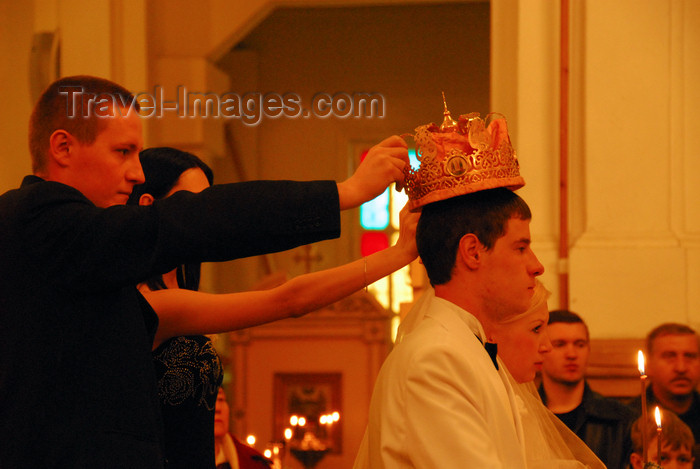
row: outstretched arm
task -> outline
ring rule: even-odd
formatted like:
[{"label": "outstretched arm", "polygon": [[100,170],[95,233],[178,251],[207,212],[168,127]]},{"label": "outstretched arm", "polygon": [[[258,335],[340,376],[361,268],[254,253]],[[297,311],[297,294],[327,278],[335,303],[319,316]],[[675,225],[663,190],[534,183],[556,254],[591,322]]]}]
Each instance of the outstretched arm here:
[{"label": "outstretched arm", "polygon": [[353,208],[380,195],[392,182],[396,182],[400,188],[404,180],[403,168],[410,164],[406,143],[401,137],[394,135],[384,140],[371,148],[353,175],[346,180],[337,184],[341,210]]},{"label": "outstretched arm", "polygon": [[337,301],[408,264],[417,257],[415,234],[419,213],[410,213],[405,206],[401,213],[399,239],[395,245],[359,260],[337,267],[296,277],[275,288],[268,290],[223,294],[212,294],[180,289],[167,289],[155,291],[143,291],[144,295],[159,316],[159,325],[155,340],[156,346],[168,338],[181,335],[193,335],[218,333],[250,327],[289,317],[297,317]]}]

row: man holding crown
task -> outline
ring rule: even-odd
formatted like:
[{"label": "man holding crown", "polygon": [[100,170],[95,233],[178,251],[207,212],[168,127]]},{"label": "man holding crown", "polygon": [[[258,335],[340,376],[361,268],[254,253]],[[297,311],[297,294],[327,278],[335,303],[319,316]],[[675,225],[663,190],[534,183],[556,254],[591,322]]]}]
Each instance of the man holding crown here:
[{"label": "man holding crown", "polygon": [[145,182],[139,154],[144,144],[137,97],[120,85],[95,76],[63,77],[48,86],[36,104],[29,125],[33,172],[19,188],[0,195],[0,415],[0,468],[164,468],[162,421],[151,352],[159,318],[135,285],[185,262],[220,261],[279,251],[340,235],[340,211],[353,208],[383,192],[391,182],[402,183],[408,156],[405,143],[395,135],[374,146],[353,175],[344,181],[253,181],[215,186],[196,194],[183,191],[147,207],[125,206],[134,186]]},{"label": "man holding crown", "polygon": [[415,138],[422,166],[415,172],[408,170],[406,186],[412,210],[423,209],[417,230],[418,249],[434,291],[423,295],[400,328],[397,344],[381,368],[371,400],[368,428],[354,467],[387,468],[433,468],[437,469],[492,468],[520,469],[527,467],[522,423],[516,397],[504,366],[496,357],[495,344],[490,343],[483,325],[521,313],[528,308],[537,277],[545,270],[532,250],[529,227],[531,215],[528,205],[512,191],[525,185],[503,119],[495,119],[487,127],[476,113],[462,116],[455,122],[445,107],[445,120],[441,126],[430,124],[417,128]]}]

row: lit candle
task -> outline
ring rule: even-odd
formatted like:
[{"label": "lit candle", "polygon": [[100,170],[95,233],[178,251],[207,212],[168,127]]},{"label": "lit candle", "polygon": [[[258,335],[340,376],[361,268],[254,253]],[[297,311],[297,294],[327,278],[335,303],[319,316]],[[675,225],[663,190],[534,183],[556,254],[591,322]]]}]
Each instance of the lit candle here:
[{"label": "lit candle", "polygon": [[252,447],[254,446],[256,441],[256,437],[253,435],[251,434],[247,436],[246,441],[248,445]]},{"label": "lit candle", "polygon": [[[648,417],[647,416],[646,393],[646,382],[647,376],[645,373],[645,361],[643,352],[639,349],[638,354],[638,368],[640,373],[641,389],[641,405],[643,428],[646,427]],[[648,461],[648,451],[647,432],[642,430],[643,459],[645,465]]]},{"label": "lit candle", "polygon": [[290,452],[290,441],[292,437],[293,433],[291,428],[286,428],[284,431],[284,441],[285,439],[284,447],[284,451],[282,459],[282,464],[283,468],[288,466],[288,455]]},{"label": "lit candle", "polygon": [[661,459],[661,453],[662,445],[661,441],[662,437],[662,432],[661,415],[660,410],[657,405],[655,408],[655,419],[657,427],[657,463],[660,467]]},{"label": "lit candle", "polygon": [[299,430],[297,427],[301,424],[299,423],[300,419],[297,415],[291,415],[289,421],[293,428],[293,436],[296,438],[300,437],[299,436]]}]

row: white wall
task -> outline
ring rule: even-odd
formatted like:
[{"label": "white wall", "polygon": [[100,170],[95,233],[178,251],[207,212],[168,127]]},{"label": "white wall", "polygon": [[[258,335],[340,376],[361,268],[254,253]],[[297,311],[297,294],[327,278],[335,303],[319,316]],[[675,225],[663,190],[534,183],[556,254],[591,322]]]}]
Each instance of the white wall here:
[{"label": "white wall", "polygon": [[27,140],[29,114],[32,106],[28,73],[33,27],[33,2],[16,2],[9,0],[0,0],[0,84],[4,92],[3,111],[0,115],[0,138],[3,143],[3,149],[0,155],[0,193],[19,186],[22,177],[31,171]]},{"label": "white wall", "polygon": [[[595,338],[640,337],[658,323],[673,320],[697,326],[700,322],[698,246],[700,215],[696,204],[699,160],[697,156],[699,84],[690,78],[700,64],[697,37],[700,9],[696,1],[646,1],[643,10],[636,1],[589,0],[572,3],[571,35],[570,192],[570,307],[585,316]],[[493,63],[513,62],[517,75],[494,76],[493,99],[512,99],[518,127],[515,140],[528,185],[523,191],[534,209],[533,236],[547,267],[545,283],[557,293],[559,264],[556,254],[556,213],[558,186],[554,175],[558,170],[558,3],[532,0],[493,0],[498,16],[492,33],[504,36]]]}]

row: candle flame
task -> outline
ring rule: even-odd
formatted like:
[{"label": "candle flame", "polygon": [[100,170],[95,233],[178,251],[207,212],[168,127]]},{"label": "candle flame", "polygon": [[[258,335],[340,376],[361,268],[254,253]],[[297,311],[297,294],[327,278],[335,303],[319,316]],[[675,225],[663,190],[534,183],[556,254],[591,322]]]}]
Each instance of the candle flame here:
[{"label": "candle flame", "polygon": [[292,431],[290,428],[286,428],[284,431],[284,436],[285,440],[290,440],[292,437]]},{"label": "candle flame", "polygon": [[661,421],[661,415],[660,411],[659,406],[656,406],[655,409],[655,419],[657,426],[658,430],[662,428]]},{"label": "candle flame", "polygon": [[253,435],[251,434],[247,436],[246,441],[248,445],[253,446],[254,446],[256,441],[256,437]]},{"label": "candle flame", "polygon": [[638,352],[638,369],[641,375],[645,375],[645,360],[643,352],[640,349]]}]

